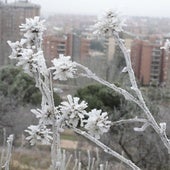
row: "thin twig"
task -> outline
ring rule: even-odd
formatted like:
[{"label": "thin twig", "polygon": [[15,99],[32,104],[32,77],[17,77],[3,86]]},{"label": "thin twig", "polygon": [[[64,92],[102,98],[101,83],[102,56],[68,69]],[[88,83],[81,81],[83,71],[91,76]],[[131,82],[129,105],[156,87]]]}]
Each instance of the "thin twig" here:
[{"label": "thin twig", "polygon": [[74,130],[73,131],[83,136],[91,141],[101,148],[103,149],[103,151],[113,156],[121,161],[125,164],[132,168],[134,170],[140,170],[140,168],[136,166],[133,162],[127,159],[118,153],[107,146],[105,145],[101,142],[95,138],[84,131],[82,131],[79,129],[72,127],[70,127]]}]

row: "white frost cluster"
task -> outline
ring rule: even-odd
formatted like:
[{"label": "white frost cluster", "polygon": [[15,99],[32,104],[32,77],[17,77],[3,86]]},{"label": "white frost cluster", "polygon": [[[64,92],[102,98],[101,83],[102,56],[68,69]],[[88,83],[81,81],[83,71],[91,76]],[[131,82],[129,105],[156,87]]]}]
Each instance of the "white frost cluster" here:
[{"label": "white frost cluster", "polygon": [[15,42],[7,41],[7,42],[11,48],[12,50],[12,52],[10,56],[8,57],[11,59],[15,59],[20,58],[22,53],[23,53],[23,47],[24,43],[22,40],[21,42],[17,41]]},{"label": "white frost cluster", "polygon": [[38,126],[34,125],[30,125],[32,126],[29,126],[27,130],[24,131],[26,132],[31,136],[26,137],[26,140],[30,141],[30,144],[33,145],[37,143],[37,142],[41,142],[43,144],[50,144],[50,143],[52,139],[51,134],[52,134],[51,130],[46,128],[46,126],[40,127],[42,126],[36,125]]},{"label": "white frost cluster", "polygon": [[107,112],[103,112],[103,114],[101,110],[99,110],[93,109],[92,111],[88,113],[89,118],[83,122],[87,123],[86,124],[85,127],[91,135],[98,139],[100,139],[100,135],[102,135],[104,133],[108,132],[108,129],[109,131],[111,125],[111,121],[108,120]]},{"label": "white frost cluster", "polygon": [[[25,24],[21,24],[20,29],[23,32],[25,32],[24,37],[25,35],[26,39],[33,43],[38,43],[33,41],[38,41],[36,40],[41,41],[42,39],[43,30],[44,32],[46,29],[44,25],[45,20],[40,20],[40,17],[37,16],[33,18],[34,19],[30,18],[28,19],[27,17],[26,22]],[[38,36],[38,40],[37,38]]]},{"label": "white frost cluster", "polygon": [[86,102],[84,101],[78,102],[81,100],[77,97],[73,97],[70,95],[67,96],[68,101],[66,101],[62,102],[60,106],[59,106],[61,111],[65,116],[68,124],[74,127],[78,127],[79,122],[81,127],[85,128],[86,131],[97,139],[100,139],[100,136],[104,133],[108,132],[108,129],[109,131],[111,125],[111,121],[108,120],[107,112],[103,112],[100,110],[93,109],[92,111],[88,112],[85,110],[88,106]]},{"label": "white frost cluster", "polygon": [[78,127],[77,126],[80,121],[81,126],[83,126],[83,120],[86,113],[85,109],[87,108],[87,103],[84,101],[78,102],[81,100],[77,97],[73,97],[70,95],[67,96],[68,101],[66,101],[62,102],[60,106],[61,110],[61,111],[65,116],[69,124],[70,124],[74,127]]},{"label": "white frost cluster", "polygon": [[76,67],[75,63],[71,61],[71,57],[69,56],[65,56],[62,54],[60,54],[58,59],[56,59],[56,58],[52,60],[52,62],[54,66],[50,68],[54,70],[53,76],[54,75],[53,79],[56,80],[67,80],[69,78],[74,78],[74,76],[76,72]]},{"label": "white frost cluster", "polygon": [[51,109],[48,105],[46,105],[41,109],[32,109],[31,111],[34,115],[35,113],[36,118],[40,119],[39,120],[40,125],[41,124],[48,125],[52,125],[52,120],[54,119],[58,119],[56,118],[58,113],[58,111],[56,107],[55,112],[54,114]]},{"label": "white frost cluster", "polygon": [[103,16],[98,22],[95,26],[96,31],[95,32],[95,33],[103,35],[113,35],[114,32],[119,32],[123,31],[122,27],[124,26],[123,21],[120,17],[117,12],[114,12],[110,10],[106,12]]},{"label": "white frost cluster", "polygon": [[22,24],[20,27],[22,31],[27,32],[24,34],[25,38],[20,41],[14,42],[8,41],[8,43],[12,50],[12,54],[8,57],[11,59],[15,59],[17,63],[16,62],[16,66],[22,66],[22,67],[24,71],[25,72],[31,76],[35,73],[38,72],[43,73],[41,74],[46,74],[47,70],[43,53],[39,48],[41,45],[42,36],[43,32],[45,29],[43,25],[43,22],[45,21],[40,21],[38,16],[33,19],[26,19],[26,24]]},{"label": "white frost cluster", "polygon": [[[15,59],[17,63],[16,64],[17,66],[21,66],[26,73],[35,78],[36,82],[36,85],[40,90],[42,94],[42,100],[41,109],[32,109],[31,111],[36,117],[39,121],[38,125],[30,125],[26,131],[29,135],[26,139],[30,141],[31,145],[33,145],[40,141],[43,144],[50,144],[51,140],[53,140],[52,135],[59,132],[51,131],[55,125],[61,133],[62,128],[67,126],[70,127],[78,128],[79,126],[93,136],[98,139],[99,139],[101,135],[109,130],[111,124],[109,120],[106,112],[102,113],[102,111],[95,109],[88,113],[86,110],[89,105],[84,101],[80,101],[80,98],[69,95],[67,97],[67,101],[63,101],[57,108],[54,104],[53,96],[52,83],[50,72],[52,75],[54,80],[66,80],[69,78],[75,78],[77,67],[76,63],[71,61],[71,57],[69,56],[59,55],[59,58],[52,59],[53,66],[48,68],[47,68],[42,50],[41,51],[42,38],[42,34],[45,29],[43,25],[44,21],[40,21],[39,17],[35,17],[34,19],[26,19],[26,23],[20,26],[21,31],[24,32],[24,38],[19,41],[15,42],[7,41],[12,50],[12,54],[10,56],[11,59]],[[112,23],[116,21],[112,13],[108,13],[107,16],[110,21],[106,24],[110,24],[111,19],[112,17]],[[118,32],[118,27],[113,29]]]}]

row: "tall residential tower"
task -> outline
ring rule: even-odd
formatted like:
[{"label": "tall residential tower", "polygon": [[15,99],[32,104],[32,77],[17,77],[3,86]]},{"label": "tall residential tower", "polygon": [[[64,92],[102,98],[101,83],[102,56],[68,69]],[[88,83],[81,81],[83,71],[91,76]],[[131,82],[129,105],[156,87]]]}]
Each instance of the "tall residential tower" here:
[{"label": "tall residential tower", "polygon": [[40,6],[29,2],[28,0],[19,0],[9,4],[7,0],[4,2],[0,1],[0,66],[8,64],[9,62],[8,56],[10,55],[10,49],[7,43],[8,40],[15,41],[19,40],[20,39],[20,35],[19,26],[20,24],[25,22],[25,18],[31,18],[35,16],[39,16],[40,14]]}]

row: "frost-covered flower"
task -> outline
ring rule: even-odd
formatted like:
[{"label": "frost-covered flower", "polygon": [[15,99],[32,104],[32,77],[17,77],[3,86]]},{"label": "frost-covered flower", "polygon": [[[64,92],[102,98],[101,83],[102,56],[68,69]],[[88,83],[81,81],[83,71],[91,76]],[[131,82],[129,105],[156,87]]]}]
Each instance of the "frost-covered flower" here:
[{"label": "frost-covered flower", "polygon": [[106,12],[101,19],[100,18],[98,22],[95,26],[95,29],[97,29],[94,33],[107,35],[111,35],[115,32],[120,32],[124,30],[122,28],[124,24],[123,25],[123,21],[120,17],[117,12],[114,12],[110,10]]},{"label": "frost-covered flower", "polygon": [[50,144],[50,142],[52,139],[51,134],[52,134],[51,130],[46,128],[46,126],[40,127],[39,125],[35,126],[36,125],[32,125],[27,128],[29,129],[24,131],[28,133],[29,133],[30,136],[26,137],[26,141],[27,139],[30,143],[32,145],[36,144],[37,142],[41,142],[43,144]]},{"label": "frost-covered flower", "polygon": [[16,66],[21,66],[23,68],[24,72],[30,75],[31,77],[33,72],[37,72],[37,69],[40,73],[45,74],[47,74],[47,68],[45,62],[44,56],[42,51],[39,51],[36,53],[31,49],[22,48],[21,44],[19,42],[13,43],[9,42],[10,45],[12,49],[12,54],[9,56],[11,59],[15,59],[17,61]]},{"label": "frost-covered flower", "polygon": [[18,53],[21,55],[17,58],[18,60],[17,66],[23,66],[24,69],[25,65],[29,64],[33,61],[31,61],[33,57],[32,58],[33,52],[31,49],[23,49],[21,53]]},{"label": "frost-covered flower", "polygon": [[12,50],[12,54],[8,57],[11,59],[16,59],[21,56],[23,46],[24,42],[24,40],[23,38],[21,42],[17,41],[15,42],[7,41],[7,42],[11,48]]},{"label": "frost-covered flower", "polygon": [[25,24],[21,24],[21,26],[19,26],[21,31],[25,32],[29,31],[27,32],[35,33],[39,33],[44,31],[45,30],[47,29],[44,27],[44,24],[45,20],[40,20],[40,17],[36,16],[32,19],[33,18],[26,18],[26,22]]},{"label": "frost-covered flower", "polygon": [[111,125],[111,121],[108,120],[107,112],[103,112],[103,114],[101,110],[99,110],[93,109],[92,111],[87,114],[90,117],[86,120],[84,120],[85,124],[86,122],[85,129],[87,129],[88,133],[95,137],[95,138],[100,139],[100,135],[101,135],[109,130]]},{"label": "frost-covered flower", "polygon": [[27,41],[27,47],[29,48],[33,48],[34,50],[35,46],[40,47],[40,44],[43,38],[42,39],[43,31],[47,29],[45,28],[44,24],[45,20],[40,20],[40,17],[37,16],[32,19],[33,18],[26,19],[26,23],[25,24],[21,24],[21,26],[19,26],[21,31],[25,32],[25,34],[24,35]]},{"label": "frost-covered flower", "polygon": [[55,67],[52,67],[50,68],[54,70],[53,76],[54,75],[53,79],[55,80],[59,79],[57,80],[67,80],[67,78],[74,78],[75,73],[77,69],[76,70],[76,66],[75,63],[70,60],[72,58],[69,56],[65,56],[61,54],[60,54],[58,59],[56,59],[56,58],[52,60],[52,62],[54,66]]},{"label": "frost-covered flower", "polygon": [[83,119],[86,113],[85,109],[87,108],[87,103],[84,101],[79,102],[80,99],[77,97],[73,97],[70,95],[67,96],[68,102],[66,101],[62,102],[60,106],[60,109],[61,111],[65,116],[68,121],[68,123],[75,127],[77,127],[77,126],[80,120],[81,126],[83,126]]},{"label": "frost-covered flower", "polygon": [[56,118],[58,113],[59,112],[57,108],[56,108],[54,113],[53,113],[48,105],[46,105],[42,107],[44,108],[42,109],[32,109],[31,112],[34,113],[39,120],[40,124],[48,125],[52,125],[53,121],[53,119],[58,119]]}]

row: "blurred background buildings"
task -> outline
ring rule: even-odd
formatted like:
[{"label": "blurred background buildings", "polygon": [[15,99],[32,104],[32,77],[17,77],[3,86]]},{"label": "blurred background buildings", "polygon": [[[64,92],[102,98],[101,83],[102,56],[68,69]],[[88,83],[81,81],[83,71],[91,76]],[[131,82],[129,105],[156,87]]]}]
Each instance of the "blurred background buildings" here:
[{"label": "blurred background buildings", "polygon": [[[115,81],[121,74],[121,70],[125,65],[122,54],[115,42],[113,38],[97,37],[93,34],[93,26],[97,19],[97,16],[85,15],[81,15],[57,14],[46,18],[46,25],[47,29],[44,34],[43,49],[47,64],[50,65],[53,58],[57,58],[61,54],[72,56],[72,60],[77,61],[84,64],[88,67],[98,73],[95,73],[108,81]],[[128,17],[126,21],[127,25],[125,28],[126,32],[130,32],[132,34],[123,34],[119,35],[125,40],[126,47],[131,50],[131,55],[132,63],[136,77],[141,85],[165,85],[170,84],[170,63],[169,54],[165,53],[166,52],[159,47],[162,47],[166,39],[170,38],[169,34],[170,30],[168,26],[170,23],[170,19],[166,18],[132,17]],[[16,41],[20,39],[21,35],[19,31],[19,25],[25,22],[25,18],[31,18],[40,14],[40,5],[32,3],[28,0],[17,0],[11,3],[6,0],[0,2],[0,66],[9,64],[8,56],[10,55],[10,49],[7,43],[7,40]],[[81,81],[80,80],[81,84],[85,82]]]},{"label": "blurred background buildings", "polygon": [[25,22],[25,18],[31,18],[35,16],[39,16],[40,14],[40,6],[29,2],[28,0],[22,0],[16,1],[12,3],[8,3],[8,1],[7,0],[5,1],[0,1],[0,66],[8,64],[9,62],[8,56],[10,55],[10,49],[8,43],[7,45],[7,40],[16,41],[20,38],[20,34],[19,27],[20,24]]}]

